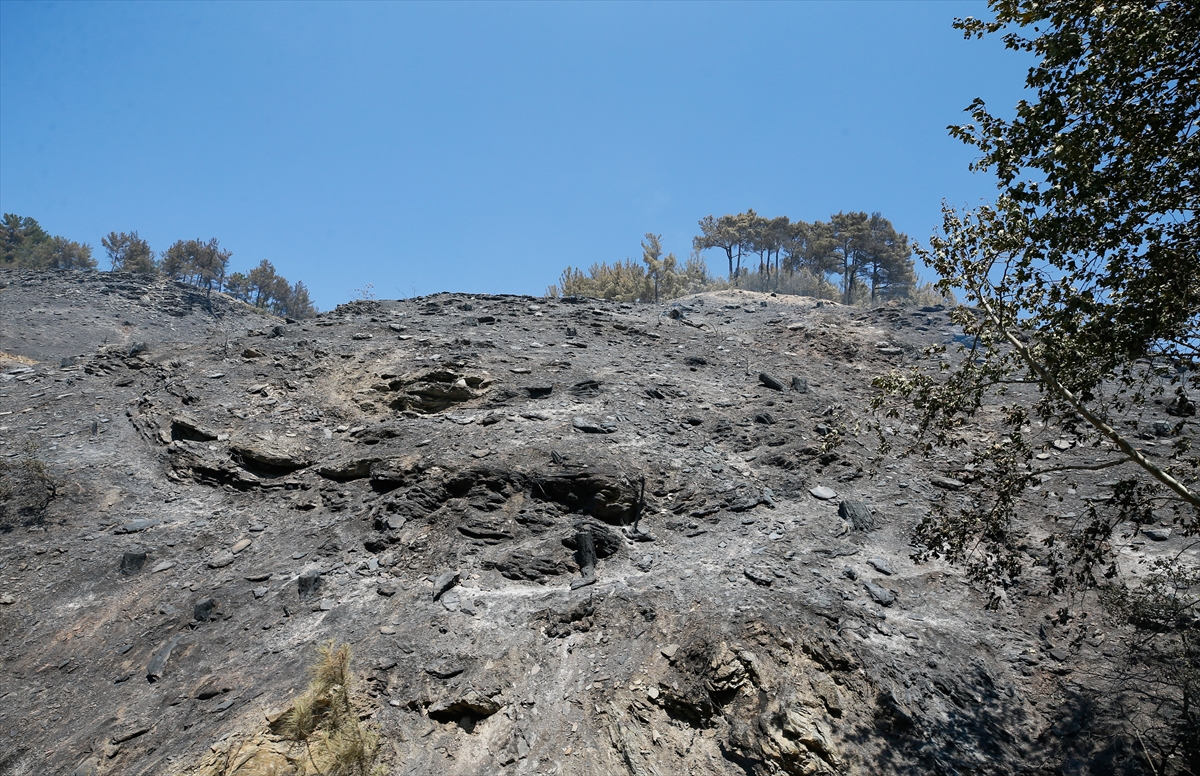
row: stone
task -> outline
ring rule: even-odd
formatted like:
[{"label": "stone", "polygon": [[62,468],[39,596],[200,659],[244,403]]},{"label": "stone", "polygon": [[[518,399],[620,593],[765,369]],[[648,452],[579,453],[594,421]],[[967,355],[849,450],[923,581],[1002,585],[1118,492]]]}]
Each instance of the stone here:
[{"label": "stone", "polygon": [[179,415],[171,419],[171,434],[173,439],[182,439],[201,442],[216,441],[219,436],[218,432],[206,427],[192,416],[186,415]]},{"label": "stone", "polygon": [[158,573],[169,570],[177,565],[176,560],[165,560],[156,565],[151,569],[151,573]]},{"label": "stone", "polygon": [[953,478],[941,477],[933,477],[929,480],[932,485],[943,489],[956,491],[964,488],[966,484],[961,481]]},{"label": "stone", "polygon": [[463,665],[448,663],[444,662],[428,666],[424,669],[426,673],[439,679],[450,679],[463,673],[466,669]]},{"label": "stone", "polygon": [[573,428],[584,433],[606,434],[613,433],[618,429],[614,424],[595,422],[581,416],[575,416],[572,421]]},{"label": "stone", "polygon": [[771,586],[775,579],[774,574],[767,570],[757,567],[749,566],[744,568],[744,574],[747,579],[760,586]]},{"label": "stone", "polygon": [[232,564],[235,559],[235,555],[228,550],[222,550],[207,561],[207,566],[212,569],[223,568]]},{"label": "stone", "polygon": [[255,599],[260,599],[266,596],[269,591],[269,589],[265,587],[257,587],[252,589],[252,593]]},{"label": "stone", "polygon": [[123,575],[130,576],[139,572],[145,564],[148,554],[144,551],[127,551],[123,553],[120,565],[120,571]]},{"label": "stone", "polygon": [[500,705],[492,699],[475,690],[471,689],[461,695],[436,702],[430,706],[427,711],[429,717],[442,722],[459,722],[463,717],[485,718],[494,714],[500,710]]},{"label": "stone", "polygon": [[317,472],[320,476],[337,481],[348,481],[365,478],[370,476],[372,465],[381,461],[379,457],[365,457],[340,460],[325,464],[317,468]]},{"label": "stone", "polygon": [[1143,529],[1142,533],[1154,541],[1166,541],[1171,536],[1171,529],[1167,527],[1157,527],[1153,528]]},{"label": "stone", "polygon": [[432,598],[435,602],[448,591],[459,583],[460,579],[460,575],[458,571],[446,571],[437,577],[434,583]]},{"label": "stone", "polygon": [[386,597],[390,597],[396,594],[397,588],[395,585],[387,583],[380,583],[377,587],[377,593],[382,596]]},{"label": "stone", "polygon": [[297,580],[298,594],[300,600],[303,601],[309,600],[315,596],[321,585],[321,576],[319,570],[310,570],[299,576]]},{"label": "stone", "polygon": [[661,649],[660,652],[663,656],[669,660],[673,659],[678,651],[680,645],[676,643],[673,643]]},{"label": "stone", "polygon": [[760,372],[758,375],[758,380],[766,387],[772,390],[779,391],[783,391],[786,387],[783,382],[765,372]]},{"label": "stone", "polygon": [[870,581],[864,581],[864,587],[871,598],[882,606],[890,606],[894,603],[895,595],[890,591]]},{"label": "stone", "polygon": [[182,634],[176,634],[171,640],[154,653],[148,665],[146,673],[147,680],[152,683],[161,679],[164,674],[165,668],[172,652],[182,638]]},{"label": "stone", "polygon": [[212,615],[216,607],[215,601],[211,598],[203,598],[194,604],[193,619],[199,622],[207,622]]},{"label": "stone", "polygon": [[236,555],[248,548],[252,542],[250,539],[246,538],[238,541],[230,548],[230,554]]},{"label": "stone", "polygon": [[873,558],[868,558],[866,562],[882,574],[889,576],[894,575],[894,570],[890,564],[885,559],[877,557],[871,557]]},{"label": "stone", "polygon": [[311,465],[311,461],[300,451],[292,448],[280,442],[265,440],[244,440],[230,445],[230,451],[235,461],[242,467],[259,469],[268,474],[287,473],[303,469]]},{"label": "stone", "polygon": [[142,531],[160,524],[161,520],[145,518],[140,518],[124,524],[113,531],[116,534],[128,534]]},{"label": "stone", "polygon": [[826,486],[818,486],[810,489],[810,494],[817,499],[827,501],[837,497],[837,492]]},{"label": "stone", "polygon": [[844,501],[839,504],[838,514],[852,526],[854,530],[863,531],[868,531],[877,527],[871,507],[865,502],[857,501]]}]

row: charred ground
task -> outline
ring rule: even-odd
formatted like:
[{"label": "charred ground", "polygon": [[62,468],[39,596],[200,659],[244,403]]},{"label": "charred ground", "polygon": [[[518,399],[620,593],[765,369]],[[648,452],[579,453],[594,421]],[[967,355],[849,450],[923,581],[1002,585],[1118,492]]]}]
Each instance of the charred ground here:
[{"label": "charred ground", "polygon": [[[871,310],[749,292],[708,293],[658,306],[449,293],[397,302],[359,301],[301,323],[272,318],[219,295],[122,274],[4,272],[0,274],[0,457],[28,505],[6,505],[0,524],[0,774],[249,773],[290,759],[271,725],[303,687],[315,644],[333,639],[352,644],[364,691],[362,712],[384,736],[380,762],[394,774],[1088,773],[1136,768],[1136,760],[1104,736],[1096,692],[1114,640],[1100,625],[1057,627],[1048,616],[1062,604],[1039,596],[1036,572],[994,612],[956,568],[910,562],[910,533],[934,499],[957,498],[966,472],[956,460],[878,459],[866,409],[874,374],[924,359],[923,348],[957,336],[943,310],[888,306]],[[1149,547],[1133,540],[1121,550],[1131,564],[1176,549],[1170,536]],[[1049,456],[1080,455],[1070,439],[1046,438]],[[44,467],[46,486],[15,474],[28,461]]]}]

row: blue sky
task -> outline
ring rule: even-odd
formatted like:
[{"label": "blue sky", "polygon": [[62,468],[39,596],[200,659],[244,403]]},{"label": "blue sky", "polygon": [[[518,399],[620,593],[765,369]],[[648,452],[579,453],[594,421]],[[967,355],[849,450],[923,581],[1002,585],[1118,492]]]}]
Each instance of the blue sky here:
[{"label": "blue sky", "polygon": [[973,152],[947,136],[945,125],[965,121],[964,108],[978,95],[1003,114],[1020,98],[1027,62],[994,39],[967,42],[950,26],[954,16],[988,16],[986,5],[972,2],[716,3],[29,3],[0,1],[0,210],[37,218],[48,231],[92,244],[102,262],[101,235],[137,229],[159,251],[177,239],[217,237],[233,254],[231,269],[247,269],[265,257],[289,278],[305,280],[321,310],[355,297],[370,282],[381,299],[451,291],[540,294],[567,267],[638,256],[644,232],[662,233],[665,249],[685,258],[700,217],[744,210],[815,221],[840,210],[880,211],[911,236],[924,240],[940,221],[940,202],[969,206],[994,195],[992,178],[966,171]]}]

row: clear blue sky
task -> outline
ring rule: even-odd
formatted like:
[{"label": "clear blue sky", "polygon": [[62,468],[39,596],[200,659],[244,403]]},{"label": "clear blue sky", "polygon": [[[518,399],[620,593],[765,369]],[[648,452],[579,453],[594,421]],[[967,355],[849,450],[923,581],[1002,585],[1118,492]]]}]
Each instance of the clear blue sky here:
[{"label": "clear blue sky", "polygon": [[48,231],[92,244],[104,267],[100,238],[110,231],[138,230],[159,251],[178,239],[216,237],[234,253],[230,268],[244,270],[266,257],[288,278],[305,280],[322,310],[354,297],[369,282],[382,299],[443,291],[541,293],[566,267],[640,256],[639,239],[648,231],[662,234],[665,249],[685,258],[700,217],[752,209],[812,221],[842,210],[880,211],[911,236],[924,240],[940,221],[940,201],[973,205],[995,193],[991,177],[967,172],[972,151],[947,136],[945,125],[965,121],[963,110],[976,95],[1004,114],[1019,99],[1028,62],[995,40],[966,41],[950,26],[954,16],[988,16],[982,2],[717,3],[31,3],[0,1],[0,210],[37,218]]}]

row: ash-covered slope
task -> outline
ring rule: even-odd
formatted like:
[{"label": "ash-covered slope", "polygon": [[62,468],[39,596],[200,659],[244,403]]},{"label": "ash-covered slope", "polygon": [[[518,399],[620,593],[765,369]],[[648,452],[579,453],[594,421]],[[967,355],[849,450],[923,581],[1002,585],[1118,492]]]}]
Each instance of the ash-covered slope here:
[{"label": "ash-covered slope", "polygon": [[990,612],[956,569],[911,563],[907,537],[934,497],[954,496],[953,461],[936,470],[910,460],[874,461],[874,439],[861,428],[872,375],[921,357],[920,347],[955,336],[943,311],[888,307],[872,311],[753,293],[706,294],[659,306],[453,294],[394,302],[359,301],[300,324],[271,319],[215,295],[211,306],[186,287],[123,276],[0,273],[0,454],[12,467],[28,453],[45,463],[56,490],[42,512],[34,502],[7,506],[0,548],[0,774],[262,773],[269,761],[290,768],[284,743],[266,727],[304,686],[314,645],[332,639],[352,644],[371,722],[384,734],[381,761],[393,774],[747,774],[1036,772],[1062,731],[1054,693],[1071,674],[1036,608]]}]

